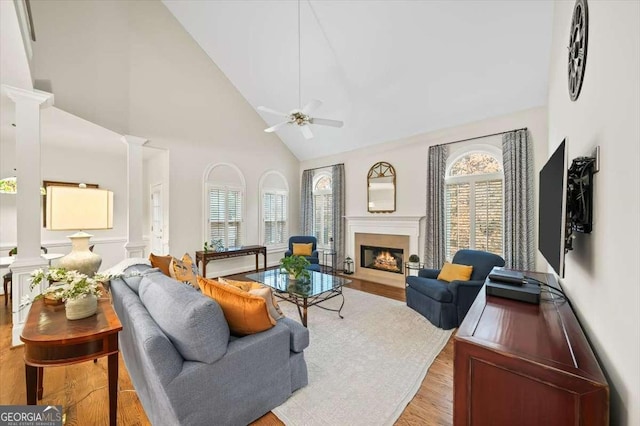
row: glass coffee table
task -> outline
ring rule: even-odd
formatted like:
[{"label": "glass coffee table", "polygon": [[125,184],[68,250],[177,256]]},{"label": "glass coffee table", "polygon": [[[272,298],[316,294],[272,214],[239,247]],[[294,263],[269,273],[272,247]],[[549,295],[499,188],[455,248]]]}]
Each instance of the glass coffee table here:
[{"label": "glass coffee table", "polygon": [[[302,324],[307,328],[307,311],[308,307],[315,306],[327,310],[337,312],[340,318],[343,318],[341,311],[344,305],[344,296],[342,290],[343,286],[352,281],[338,276],[321,273],[320,272],[310,271],[310,279],[307,281],[291,280],[287,273],[281,273],[279,269],[274,269],[265,271],[246,275],[248,279],[259,282],[272,288],[276,296],[282,299],[290,302],[296,305],[299,313]],[[332,309],[319,305],[321,303],[338,296],[342,296],[342,303],[338,309]]]}]

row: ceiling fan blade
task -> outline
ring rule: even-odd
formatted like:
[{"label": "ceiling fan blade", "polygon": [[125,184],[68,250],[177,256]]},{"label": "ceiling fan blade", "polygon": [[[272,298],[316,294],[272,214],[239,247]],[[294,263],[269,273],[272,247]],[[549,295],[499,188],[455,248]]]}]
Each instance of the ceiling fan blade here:
[{"label": "ceiling fan blade", "polygon": [[307,115],[314,111],[320,106],[323,105],[321,101],[316,99],[312,99],[309,103],[302,108],[302,112]]},{"label": "ceiling fan blade", "polygon": [[289,121],[285,121],[277,124],[264,130],[265,132],[270,133],[274,132],[280,128],[287,124],[289,124]]},{"label": "ceiling fan blade", "polygon": [[308,125],[304,125],[299,127],[305,139],[309,139],[313,138],[313,134],[311,130]]},{"label": "ceiling fan blade", "polygon": [[289,117],[289,114],[275,110],[263,106],[259,106],[258,105],[257,110],[277,115],[284,117]]},{"label": "ceiling fan blade", "polygon": [[310,118],[310,123],[320,125],[330,126],[332,127],[336,127],[341,128],[344,124],[342,121],[329,119],[317,118]]}]

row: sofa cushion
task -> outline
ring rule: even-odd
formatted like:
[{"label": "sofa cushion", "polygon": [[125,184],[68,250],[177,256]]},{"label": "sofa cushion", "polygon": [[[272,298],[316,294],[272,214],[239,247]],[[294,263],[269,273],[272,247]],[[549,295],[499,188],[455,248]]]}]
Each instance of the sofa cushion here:
[{"label": "sofa cushion", "polygon": [[418,277],[416,276],[409,276],[407,279],[407,285],[418,292],[435,300],[440,302],[449,303],[453,301],[453,296],[448,287],[447,283],[436,279]]},{"label": "sofa cushion", "polygon": [[185,253],[180,260],[173,257],[170,262],[169,269],[170,276],[176,280],[186,284],[188,284],[197,289],[199,288],[197,280],[197,273],[194,272],[194,263],[191,257],[188,253]]},{"label": "sofa cushion", "polygon": [[438,280],[449,282],[457,280],[460,281],[468,281],[470,278],[473,270],[473,266],[458,264],[453,264],[446,261],[437,277]]},{"label": "sofa cushion", "polygon": [[209,298],[205,297],[190,286],[186,286],[162,274],[153,274],[143,278],[140,284],[140,298],[154,320],[165,334],[173,343],[184,359],[191,361],[198,361],[210,364],[218,360],[226,353],[230,334],[229,328],[219,305]]},{"label": "sofa cushion", "polygon": [[216,301],[221,307],[230,329],[234,333],[240,335],[248,335],[258,333],[267,330],[275,325],[275,320],[271,318],[268,312],[265,300],[258,296],[252,295],[238,288],[198,276],[198,281],[203,294],[207,295]]},{"label": "sofa cushion", "polygon": [[147,275],[157,273],[162,273],[158,268],[152,268],[146,265],[134,265],[125,269],[121,277],[126,284],[137,294],[139,293],[139,289],[140,283],[143,277]]},{"label": "sofa cushion", "polygon": [[170,276],[170,272],[169,268],[171,260],[172,260],[172,256],[169,255],[165,256],[161,256],[150,253],[149,258],[152,267],[156,267],[160,269],[166,276]]}]

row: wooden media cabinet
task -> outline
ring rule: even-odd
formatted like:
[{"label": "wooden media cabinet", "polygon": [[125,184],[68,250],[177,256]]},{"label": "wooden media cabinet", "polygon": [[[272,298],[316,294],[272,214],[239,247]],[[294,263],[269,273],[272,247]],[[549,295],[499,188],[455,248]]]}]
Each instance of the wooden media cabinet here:
[{"label": "wooden media cabinet", "polygon": [[[543,291],[539,305],[531,304],[487,295],[483,287],[456,334],[454,340],[454,425],[609,425],[609,387],[574,313],[567,302],[560,297]],[[533,272],[526,275],[559,288],[554,275]]]}]

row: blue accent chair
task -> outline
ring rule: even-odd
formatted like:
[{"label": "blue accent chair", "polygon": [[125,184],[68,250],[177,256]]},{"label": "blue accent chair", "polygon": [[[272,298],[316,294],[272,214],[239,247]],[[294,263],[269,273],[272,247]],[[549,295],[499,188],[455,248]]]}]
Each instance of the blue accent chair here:
[{"label": "blue accent chair", "polygon": [[291,236],[289,239],[289,248],[284,254],[285,257],[290,257],[293,253],[293,244],[301,243],[305,244],[312,243],[312,252],[311,256],[306,256],[306,259],[312,264],[319,264],[319,257],[317,249],[317,241],[316,237],[312,236]]},{"label": "blue accent chair", "polygon": [[321,272],[321,268],[319,264],[311,264],[305,268],[310,271]]},{"label": "blue accent chair", "polygon": [[418,272],[418,276],[408,276],[406,280],[406,299],[407,305],[428,319],[431,323],[440,328],[447,329],[458,327],[463,320],[483,285],[486,278],[495,265],[500,267],[505,265],[504,259],[497,255],[482,251],[465,249],[457,251],[451,263],[474,266],[470,281],[455,281],[447,282],[436,279],[441,270],[429,269],[422,269]]}]

